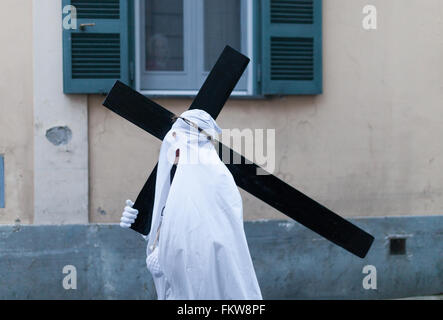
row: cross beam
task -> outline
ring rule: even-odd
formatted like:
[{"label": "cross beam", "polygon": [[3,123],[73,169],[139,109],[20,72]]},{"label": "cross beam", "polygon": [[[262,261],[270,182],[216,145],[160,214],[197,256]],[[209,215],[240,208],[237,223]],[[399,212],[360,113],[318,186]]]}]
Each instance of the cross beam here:
[{"label": "cross beam", "polygon": [[[199,109],[204,110],[216,119],[247,66],[250,59],[228,46],[226,46],[209,74],[200,90],[191,105],[189,109]],[[173,114],[164,108],[160,113],[159,105],[149,99],[145,101],[151,104],[154,115],[150,113],[142,114],[136,113],[140,110],[136,104],[124,109],[117,107],[113,107],[113,104],[105,104],[108,108],[162,140],[172,125],[172,121],[169,125],[163,127],[158,125],[163,121],[171,120]],[[144,235],[148,234],[150,230],[155,194],[155,185],[157,169],[156,165],[147,180],[136,200],[134,206],[140,213],[135,221],[131,226],[132,229]],[[115,86],[113,90],[117,91],[119,86]],[[153,126],[147,124],[153,123]]]},{"label": "cross beam", "polygon": [[[218,142],[218,149],[220,157],[227,154],[241,160],[240,164],[235,164],[230,161],[226,165],[232,174],[237,185],[246,191],[327,239],[359,257],[364,258],[372,244],[374,238],[369,234],[284,182],[273,175],[256,175],[258,167],[255,163],[246,162],[245,158],[229,148]],[[139,127],[162,140],[171,127],[173,114],[161,106],[122,83],[117,81],[104,102],[105,106]],[[148,234],[152,217],[152,208],[154,199],[156,170],[155,168],[137,199],[135,207],[139,210],[139,218],[137,218],[135,230],[143,234]],[[215,73],[211,72],[191,108],[200,108],[202,101],[212,101],[211,91],[214,82],[221,88],[217,95],[220,97],[218,106],[211,105],[212,110],[208,108],[216,117],[238,80],[232,79],[231,88],[227,95],[226,90],[227,86]],[[228,76],[231,70],[227,64],[222,75]],[[242,73],[247,64],[242,68],[236,70]],[[229,47],[225,51],[232,52]],[[217,70],[217,63],[213,70]],[[198,101],[199,97],[206,97]]]}]

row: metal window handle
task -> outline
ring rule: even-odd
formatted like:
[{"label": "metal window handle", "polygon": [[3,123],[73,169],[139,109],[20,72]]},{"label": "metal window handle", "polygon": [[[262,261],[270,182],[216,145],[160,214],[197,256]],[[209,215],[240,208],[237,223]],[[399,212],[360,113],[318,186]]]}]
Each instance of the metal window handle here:
[{"label": "metal window handle", "polygon": [[87,27],[92,27],[96,25],[95,23],[82,23],[84,24],[80,24],[79,28],[81,29],[79,30],[83,30]]}]

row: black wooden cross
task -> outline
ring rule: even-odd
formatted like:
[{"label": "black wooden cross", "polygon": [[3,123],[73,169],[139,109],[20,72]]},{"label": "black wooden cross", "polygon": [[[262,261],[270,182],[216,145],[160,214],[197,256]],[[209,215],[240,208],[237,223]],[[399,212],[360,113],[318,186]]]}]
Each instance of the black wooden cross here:
[{"label": "black wooden cross", "polygon": [[[230,162],[225,164],[232,174],[237,185],[248,192],[315,232],[359,257],[364,258],[372,244],[374,238],[369,234],[271,174],[267,175],[257,175],[258,166],[254,163],[246,162],[245,158],[218,141],[219,156],[229,154],[231,158],[242,159],[239,164]],[[105,100],[103,105],[151,134],[162,140],[173,124],[172,118],[173,114],[153,101],[122,83],[117,81]],[[202,87],[191,105],[190,109],[198,108],[207,111],[215,120],[247,66],[249,62],[248,58],[231,48],[227,46],[211,71]],[[152,172],[136,200],[134,207],[139,210],[139,215],[131,228],[145,235],[149,234],[151,223],[155,192],[155,185],[157,165]]]}]

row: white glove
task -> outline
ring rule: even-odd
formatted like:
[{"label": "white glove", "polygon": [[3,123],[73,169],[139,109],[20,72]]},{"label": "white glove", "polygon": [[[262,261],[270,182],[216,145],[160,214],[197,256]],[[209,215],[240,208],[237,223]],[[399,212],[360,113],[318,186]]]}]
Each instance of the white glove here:
[{"label": "white glove", "polygon": [[132,208],[134,204],[135,203],[130,200],[126,200],[126,205],[122,214],[120,225],[123,228],[130,228],[130,227],[134,222],[137,217],[138,213],[138,210]]}]

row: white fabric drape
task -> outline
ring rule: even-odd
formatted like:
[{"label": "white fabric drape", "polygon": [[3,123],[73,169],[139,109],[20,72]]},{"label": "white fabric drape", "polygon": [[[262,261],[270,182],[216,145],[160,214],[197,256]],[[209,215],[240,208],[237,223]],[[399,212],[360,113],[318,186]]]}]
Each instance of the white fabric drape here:
[{"label": "white fabric drape", "polygon": [[[162,220],[158,245],[158,259],[162,273],[153,276],[158,299],[262,299],[261,293],[250,255],[243,227],[242,199],[231,173],[219,158],[213,145],[205,136],[179,117],[165,137],[160,150],[151,231],[148,237],[147,255],[151,254],[151,248],[161,219]],[[189,120],[211,135],[220,134],[220,129],[209,114],[201,110],[194,109],[184,113],[180,116]],[[180,149],[180,157],[172,185],[170,183],[170,170],[174,161],[176,149]],[[162,218],[161,213],[164,207]]]}]

